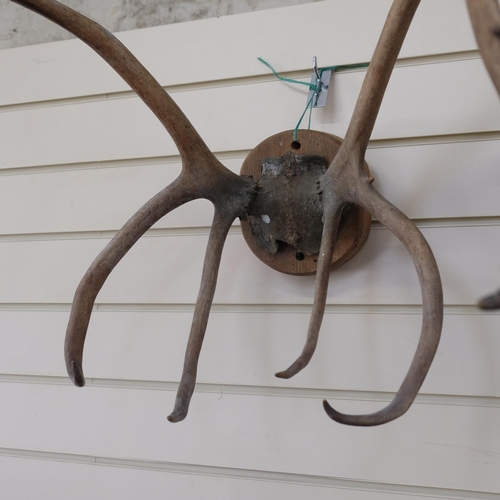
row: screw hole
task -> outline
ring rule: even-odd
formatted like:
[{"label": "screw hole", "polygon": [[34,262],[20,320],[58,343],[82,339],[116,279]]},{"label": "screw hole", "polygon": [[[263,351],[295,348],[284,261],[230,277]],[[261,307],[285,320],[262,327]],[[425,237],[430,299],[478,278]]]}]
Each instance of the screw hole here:
[{"label": "screw hole", "polygon": [[299,150],[301,147],[301,143],[298,141],[293,141],[291,144],[291,148],[295,150]]},{"label": "screw hole", "polygon": [[295,256],[296,260],[299,261],[303,261],[305,259],[305,255],[301,252],[297,252]]}]

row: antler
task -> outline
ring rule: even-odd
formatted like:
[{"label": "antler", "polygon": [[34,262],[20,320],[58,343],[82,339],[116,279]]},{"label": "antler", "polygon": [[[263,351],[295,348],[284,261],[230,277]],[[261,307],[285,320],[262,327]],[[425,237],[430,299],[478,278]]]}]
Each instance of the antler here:
[{"label": "antler", "polygon": [[[483,60],[497,91],[500,96],[500,8],[497,0],[467,0],[467,5],[472,25],[478,46]],[[481,299],[478,304],[480,308],[488,310],[500,308],[500,289],[498,291]]]},{"label": "antler", "polygon": [[[112,35],[99,25],[54,0],[12,0],[56,22],[80,38],[103,57],[137,93],[161,121],[177,145],[183,164],[180,176],[170,185],[145,204],[124,226],[93,262],[76,291],[66,336],[65,355],[68,373],[75,384],[82,387],[85,383],[82,367],[83,347],[92,309],[97,295],[112,270],[138,239],[159,219],[182,204],[197,198],[208,198],[215,205],[215,213],[206,253],[201,283],[185,357],[184,367],[174,410],[168,418],[174,422],[185,418],[196,381],[197,365],[215,289],[222,250],[227,233],[234,219],[243,215],[254,193],[254,184],[250,179],[237,176],[224,167],[213,155],[182,112],[164,90],[131,53]],[[326,411],[334,420],[351,425],[377,425],[397,418],[409,408],[427,373],[438,345],[442,321],[442,294],[439,274],[432,252],[418,229],[372,187],[363,167],[365,151],[394,64],[419,0],[395,0],[391,9],[365,79],[345,140],[327,172],[320,180],[324,209],[324,225],[313,309],[305,348],[298,360],[287,370],[276,375],[287,378],[301,370],[309,361],[315,349],[326,301],[330,264],[342,209],[348,204],[357,203],[374,215],[402,241],[413,258],[421,284],[423,300],[423,324],[420,342],[410,369],[393,402],[383,410],[370,415],[352,416],[340,414],[324,402]]]},{"label": "antler", "polygon": [[197,365],[215,289],[223,245],[230,227],[235,218],[243,215],[254,193],[254,184],[251,179],[238,176],[227,169],[215,158],[187,118],[161,86],[124,45],[109,32],[93,21],[54,0],[12,0],[38,13],[65,28],[90,46],[126,81],[158,118],[172,137],[182,157],[182,171],[178,178],[144,205],[124,226],[97,257],[84,276],[76,290],[65,340],[65,357],[68,374],[76,386],[83,386],[85,382],[82,366],[83,348],[87,330],[96,296],[113,269],[139,238],[159,219],[181,205],[197,198],[206,198],[214,204],[215,212],[205,258],[200,290],[197,300],[185,358],[184,369],[174,410],[168,420],[177,421],[185,418],[195,385]]},{"label": "antler", "polygon": [[367,415],[345,415],[336,411],[324,400],[324,407],[329,416],[338,422],[350,425],[371,426],[386,423],[400,416],[408,410],[422,385],[433,359],[439,343],[443,314],[442,288],[438,268],[431,250],[421,233],[407,217],[378,193],[371,185],[371,180],[364,170],[363,166],[366,149],[383,97],[385,90],[410,23],[419,4],[419,0],[394,0],[370,64],[345,138],[334,160],[320,182],[323,197],[324,223],[322,242],[319,255],[314,304],[305,347],[301,355],[286,371],[278,373],[277,377],[290,378],[308,364],[316,347],[327,295],[331,259],[342,208],[349,203],[356,203],[368,211],[399,238],[410,254],[414,262],[422,289],[423,311],[423,322],[420,340],[409,371],[393,401],[383,410]]}]

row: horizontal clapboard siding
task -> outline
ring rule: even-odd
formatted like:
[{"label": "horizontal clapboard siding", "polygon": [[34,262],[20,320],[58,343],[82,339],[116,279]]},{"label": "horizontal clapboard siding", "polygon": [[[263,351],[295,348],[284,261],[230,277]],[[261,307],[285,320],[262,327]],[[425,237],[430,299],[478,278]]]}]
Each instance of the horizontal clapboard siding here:
[{"label": "horizontal clapboard siding", "polygon": [[[0,132],[5,139],[0,166],[6,168],[116,160],[116,159],[153,157],[178,154],[175,145],[159,122],[138,97],[131,96],[117,99],[102,99],[44,107],[37,107],[0,113]],[[497,131],[500,127],[500,104],[480,59],[470,59],[438,64],[403,66],[396,69],[371,139],[392,139],[398,137],[412,137]],[[300,88],[277,81],[272,82],[213,87],[172,93],[173,97],[214,152],[250,149],[270,135],[294,127],[305,106],[307,93]],[[317,129],[344,136],[365,72],[355,71],[334,77],[332,97],[328,105],[314,114],[313,126]],[[25,134],[29,130],[31,134],[23,149],[16,146],[15,138]]]},{"label": "horizontal clapboard siding", "polygon": [[[0,218],[0,240],[20,234],[67,233],[87,231],[116,231],[144,203],[158,192],[159,187],[169,185],[179,174],[181,166],[178,157],[158,159],[85,164],[71,168],[67,165],[17,172],[11,171],[0,177],[0,212],[9,212],[9,217]],[[458,219],[452,222],[459,225],[461,219],[496,217],[500,212],[500,198],[497,194],[497,186],[500,182],[500,170],[496,168],[500,141],[500,133],[498,139],[479,140],[468,137],[458,143],[456,138],[433,144],[392,145],[374,141],[367,154],[371,171],[378,189],[412,219]],[[213,210],[207,200],[197,200],[179,208],[158,222],[155,228],[177,228],[208,227],[211,223]],[[238,173],[245,154],[236,153],[231,155],[220,155],[226,167]],[[446,191],[433,179],[437,176],[447,185]],[[55,198],[46,195],[53,190],[57,192]],[[477,191],[483,194],[479,197],[471,195]],[[71,210],[59,210],[70,205]],[[455,203],[458,195],[461,203]]]},{"label": "horizontal clapboard siding", "polygon": [[[295,6],[287,11],[273,10],[177,25],[158,27],[121,33],[117,35],[155,76],[162,85],[174,86],[245,78],[269,74],[268,69],[257,62],[257,55],[275,61],[278,71],[293,72],[304,70],[310,71],[312,50],[322,65],[347,64],[369,61],[391,3],[391,0],[357,0],[355,7],[349,0],[335,0],[335,2],[319,2],[312,5]],[[2,105],[64,99],[125,91],[129,88],[105,63],[78,40],[2,51],[0,55],[1,65],[16,67],[16,72],[2,74],[5,88],[0,101]],[[406,58],[471,51],[477,49],[467,21],[466,7],[453,0],[437,0],[433,2],[424,2],[420,7],[401,53],[401,58]],[[314,37],[305,43],[296,35],[313,31]],[[42,83],[48,80],[54,83],[50,86],[32,85],[33,81]],[[313,20],[310,28],[305,29],[304,18]]]},{"label": "horizontal clapboard siding", "polygon": [[[196,299],[208,234],[201,234],[144,237],[130,250],[110,276],[99,294],[99,301],[107,303],[193,303]],[[0,244],[0,268],[6,288],[0,290],[0,302],[70,302],[77,284],[88,266],[107,242],[107,238],[85,238],[54,238],[31,241],[7,241]],[[373,230],[363,251],[333,274],[328,295],[328,304],[421,304],[421,297],[417,277],[411,259],[400,242],[387,229]],[[478,296],[490,287],[496,287],[497,276],[489,271],[498,261],[497,247],[500,243],[498,224],[472,227],[421,227],[422,231],[432,247],[440,267],[447,305],[473,304]],[[315,276],[299,277],[269,272],[268,268],[254,258],[238,231],[231,232],[226,241],[215,299],[219,303],[235,303],[312,304]]]},{"label": "horizontal clapboard siding", "polygon": [[[6,448],[35,449],[70,454],[129,457],[167,462],[184,463],[323,476],[337,476],[360,480],[414,484],[431,487],[438,484],[456,488],[483,491],[499,491],[500,479],[495,473],[497,449],[492,443],[500,439],[497,422],[500,415],[500,408],[468,407],[437,405],[417,405],[404,417],[390,426],[362,430],[335,426],[323,413],[320,400],[239,395],[219,393],[201,393],[192,401],[190,417],[172,431],[165,418],[174,406],[175,392],[102,388],[79,390],[69,386],[55,387],[38,385],[4,384],[0,389],[4,407],[0,411],[4,425],[0,431],[0,437]],[[381,403],[329,400],[338,408],[350,412],[373,411],[380,407]],[[23,433],[11,433],[13,426],[25,428]],[[20,399],[25,402],[22,408],[16,402]],[[460,433],[460,446],[456,443]],[[413,459],[402,460],[405,455]]]},{"label": "horizontal clapboard siding", "polygon": [[[282,395],[288,394],[314,397],[341,394],[354,398],[348,391],[386,393],[396,390],[410,363],[419,333],[421,320],[419,308],[391,307],[377,311],[376,307],[363,311],[361,306],[328,308],[317,353],[307,370],[287,382],[276,378],[273,373],[286,367],[301,350],[308,321],[309,307],[298,308],[304,312],[287,311],[283,306],[274,312],[269,306],[240,307],[216,306],[210,320],[198,377],[201,390],[214,390],[211,385],[219,384],[234,392],[271,394],[275,391]],[[157,388],[167,390],[175,389],[182,367],[182,360],[192,314],[191,306],[172,311],[142,307],[125,306],[113,308],[109,305],[94,312],[91,332],[86,340],[85,369],[88,384]],[[442,341],[433,368],[424,385],[421,400],[454,405],[463,395],[462,404],[500,406],[498,382],[499,370],[492,362],[499,343],[496,315],[477,316],[461,312],[447,311]],[[2,330],[0,357],[4,381],[63,384],[68,382],[61,353],[68,308],[60,307],[61,311],[0,311],[0,323]],[[374,396],[387,399],[387,393]],[[44,325],[43,331],[36,325]]]},{"label": "horizontal clapboard siding", "polygon": [[[177,498],[334,498],[345,499],[419,498],[492,499],[500,495],[500,367],[500,313],[480,314],[474,305],[478,297],[500,286],[498,250],[500,243],[500,105],[475,46],[464,3],[453,0],[423,0],[391,80],[366,156],[378,189],[417,223],[433,248],[441,271],[445,296],[445,322],[439,351],[415,405],[404,417],[388,425],[369,429],[346,428],[329,421],[320,404],[325,397],[340,411],[365,412],[380,408],[392,399],[412,359],[420,331],[421,298],[416,273],[401,243],[375,220],[365,249],[332,275],[319,347],[309,367],[288,382],[273,375],[288,366],[302,349],[313,296],[314,277],[292,277],[269,271],[246,247],[236,222],[226,242],[213,310],[200,363],[199,380],[187,420],[174,426],[166,421],[175,398],[213,210],[204,199],[188,204],[159,221],[119,264],[100,293],[90,327],[84,361],[88,387],[76,390],[66,378],[62,348],[71,299],[80,278],[97,253],[142,204],[177,177],[181,166],[176,147],[148,109],[96,55],[77,40],[0,51],[0,213],[0,422],[0,460],[2,483],[13,499],[44,493],[44,498],[155,497],[173,491]],[[308,81],[313,54],[322,66],[368,62],[391,2],[387,0],[336,0],[237,16],[134,31],[119,35],[179,104],[224,165],[237,173],[247,153],[267,136],[294,127],[307,102],[304,88],[277,81],[257,59],[260,55],[286,76]],[[359,69],[335,74],[327,107],[313,111],[312,128],[344,136],[365,72]]]},{"label": "horizontal clapboard siding", "polygon": [[[49,497],[56,500],[63,499],[69,495],[76,500],[91,498],[98,500],[106,499],[110,491],[126,500],[146,496],[154,498],[160,492],[175,492],[176,498],[187,500],[194,498],[216,499],[222,497],[253,500],[257,494],[267,498],[309,498],[313,500],[329,500],[333,496],[340,500],[385,500],[389,494],[393,496],[403,493],[405,499],[414,500],[424,497],[470,498],[472,492],[415,486],[411,487],[378,482],[360,481],[315,475],[275,473],[261,471],[144,461],[46,453],[0,449],[2,468],[8,476],[6,487],[13,487],[19,494],[28,497],[39,494],[41,489]],[[496,494],[473,492],[476,498],[486,500],[494,499]],[[11,459],[11,457],[33,457],[29,460]],[[61,477],[67,478],[67,483],[61,484]],[[28,473],[31,481],[24,481]],[[74,484],[82,486],[75,491]],[[61,460],[57,464],[52,460]]]}]

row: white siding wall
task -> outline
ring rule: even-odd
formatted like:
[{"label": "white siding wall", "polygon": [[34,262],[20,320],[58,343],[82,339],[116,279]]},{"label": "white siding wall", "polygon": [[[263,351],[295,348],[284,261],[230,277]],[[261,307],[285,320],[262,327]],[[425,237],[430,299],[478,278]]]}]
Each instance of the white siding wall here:
[{"label": "white siding wall", "polygon": [[[433,248],[442,273],[446,306],[442,344],[417,402],[403,418],[379,428],[347,428],[327,419],[320,402],[325,397],[342,412],[371,412],[391,399],[406,373],[420,333],[420,291],[411,261],[399,242],[376,222],[365,248],[346,265],[332,273],[328,304],[318,349],[309,367],[289,382],[272,376],[292,362],[301,350],[313,295],[314,277],[291,277],[269,270],[248,251],[236,223],[228,238],[189,417],[177,425],[166,422],[173,405],[213,210],[207,201],[192,202],[159,222],[123,259],[100,293],[88,335],[84,365],[88,384],[83,390],[71,386],[65,374],[62,347],[72,294],[92,259],[136,209],[179,174],[179,156],[170,138],[143,104],[95,54],[78,40],[0,51],[0,475],[3,498],[96,499],[176,498],[181,499],[344,499],[381,500],[387,498],[499,498],[500,489],[500,316],[476,311],[476,298],[500,286],[500,104],[477,53],[463,2],[452,0],[423,0],[387,92],[367,157],[379,190],[417,222]],[[247,152],[268,136],[294,127],[306,101],[304,89],[277,81],[256,58],[263,57],[288,76],[308,79],[313,54],[322,66],[369,61],[391,1],[387,0],[333,1],[124,33],[119,35],[177,100],[209,145],[230,169],[238,171]],[[313,128],[343,136],[365,72],[360,70],[336,74],[327,107],[313,112]]]}]

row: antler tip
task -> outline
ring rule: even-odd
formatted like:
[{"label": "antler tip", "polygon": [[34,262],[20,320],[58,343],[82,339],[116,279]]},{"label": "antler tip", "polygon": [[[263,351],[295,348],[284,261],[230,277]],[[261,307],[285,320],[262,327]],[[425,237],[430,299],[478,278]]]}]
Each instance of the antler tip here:
[{"label": "antler tip", "polygon": [[286,379],[290,379],[298,373],[307,365],[309,361],[311,356],[309,355],[306,357],[302,354],[290,367],[283,371],[276,373],[275,376],[279,378]]},{"label": "antler tip", "polygon": [[181,395],[182,396],[177,396],[173,411],[167,418],[169,422],[174,423],[179,422],[185,419],[188,413],[191,396]]},{"label": "antler tip", "polygon": [[340,421],[338,418],[340,414],[340,413],[333,409],[333,407],[329,404],[327,400],[325,400],[327,399],[323,400],[323,407],[325,411],[328,415],[329,417],[338,422]]},{"label": "antler tip", "polygon": [[293,375],[294,374],[289,374],[289,370],[284,370],[286,371],[283,371],[275,373],[275,376],[278,378],[284,379],[288,379],[292,377]]},{"label": "antler tip", "polygon": [[73,360],[70,364],[71,368],[68,372],[68,374],[75,386],[80,387],[85,386],[85,378],[83,373],[83,369],[81,364]]},{"label": "antler tip", "polygon": [[484,310],[488,310],[499,309],[500,307],[500,290],[495,293],[494,293],[482,298],[478,303],[478,307]]},{"label": "antler tip", "polygon": [[358,426],[370,426],[379,425],[386,422],[383,420],[374,420],[366,419],[367,416],[363,415],[355,416],[357,415],[348,415],[341,413],[337,411],[329,404],[327,400],[323,400],[323,406],[325,411],[330,418],[335,421],[341,424],[347,425]]},{"label": "antler tip", "polygon": [[187,415],[187,412],[180,410],[174,410],[167,418],[168,421],[172,423],[176,423],[181,421],[185,419]]}]

